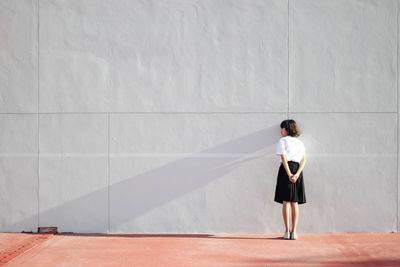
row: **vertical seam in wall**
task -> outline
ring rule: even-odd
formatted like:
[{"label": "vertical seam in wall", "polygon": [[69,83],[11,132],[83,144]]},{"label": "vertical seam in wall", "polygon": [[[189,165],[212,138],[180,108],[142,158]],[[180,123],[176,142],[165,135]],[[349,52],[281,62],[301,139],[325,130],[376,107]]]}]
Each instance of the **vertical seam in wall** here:
[{"label": "vertical seam in wall", "polygon": [[38,207],[37,214],[37,224],[39,228],[40,226],[40,198],[39,200],[40,194],[40,140],[39,111],[40,103],[39,105],[40,93],[40,63],[39,46],[40,42],[39,38],[40,38],[39,34],[40,24],[39,26],[40,18],[39,14],[40,10],[40,0],[37,0],[37,209]]},{"label": "vertical seam in wall", "polygon": [[107,233],[110,233],[110,113],[107,113],[107,222],[108,224]]},{"label": "vertical seam in wall", "polygon": [[397,106],[397,114],[396,112],[397,120],[397,152],[396,156],[397,162],[396,161],[397,171],[397,199],[396,208],[397,206],[396,215],[397,221],[396,226],[397,232],[399,232],[399,128],[399,81],[398,83],[399,77],[398,78],[399,70],[399,1],[400,0],[396,1],[397,6],[396,7],[396,26],[397,24],[396,33],[396,78]]},{"label": "vertical seam in wall", "polygon": [[289,40],[290,34],[290,29],[289,24],[290,26],[290,0],[288,0],[287,5],[287,15],[288,13],[287,22],[287,92],[288,96],[287,103],[287,119],[289,119],[290,113],[290,44]]}]

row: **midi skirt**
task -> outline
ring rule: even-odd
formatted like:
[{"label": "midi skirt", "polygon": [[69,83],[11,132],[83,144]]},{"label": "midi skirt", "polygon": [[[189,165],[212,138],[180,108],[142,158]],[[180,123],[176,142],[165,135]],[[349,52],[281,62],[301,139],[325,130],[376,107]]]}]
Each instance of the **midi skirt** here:
[{"label": "midi skirt", "polygon": [[[285,169],[283,163],[281,163],[278,173],[276,186],[275,193],[274,201],[279,203],[283,203],[283,201],[298,202],[298,204],[302,204],[306,203],[306,199],[304,183],[303,172],[301,172],[299,177],[295,184],[290,181]],[[298,170],[300,163],[292,161],[288,161],[288,164],[291,171],[294,175]]]}]

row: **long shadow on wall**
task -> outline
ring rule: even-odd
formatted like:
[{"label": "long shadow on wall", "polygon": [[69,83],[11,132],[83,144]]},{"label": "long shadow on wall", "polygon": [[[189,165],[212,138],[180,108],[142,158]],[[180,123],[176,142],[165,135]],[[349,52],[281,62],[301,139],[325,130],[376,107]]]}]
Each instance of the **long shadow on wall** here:
[{"label": "long shadow on wall", "polygon": [[[111,229],[131,220],[165,203],[203,186],[212,181],[236,169],[239,165],[251,160],[265,156],[270,151],[263,151],[276,143],[279,136],[279,130],[278,126],[267,128],[194,154],[189,157],[181,159],[147,172],[110,185],[110,213]],[[62,212],[62,219],[68,218],[72,221],[65,225],[73,225],[77,228],[86,228],[98,224],[99,214],[107,208],[103,206],[104,199],[107,199],[108,189],[106,187],[39,213],[42,218],[58,218]],[[13,227],[30,225],[38,216],[32,216],[20,221]],[[42,222],[40,226],[51,226]],[[236,156],[229,156],[229,152]],[[57,226],[55,221],[52,225]],[[11,228],[9,224],[6,228]]]}]

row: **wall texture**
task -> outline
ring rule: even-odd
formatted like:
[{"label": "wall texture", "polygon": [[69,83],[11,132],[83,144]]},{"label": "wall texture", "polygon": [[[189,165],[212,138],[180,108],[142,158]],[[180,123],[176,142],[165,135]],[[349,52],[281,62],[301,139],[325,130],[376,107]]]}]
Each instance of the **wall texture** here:
[{"label": "wall texture", "polygon": [[37,231],[38,226],[57,226],[60,232],[163,233],[282,233],[281,205],[273,202],[279,159],[274,153],[280,133],[278,124],[288,116],[297,120],[303,132],[301,138],[306,145],[308,162],[304,171],[308,204],[301,206],[299,231],[309,233],[358,231],[389,232],[399,230],[399,165],[398,50],[399,0],[287,0],[155,0],[151,1],[65,0],[1,0],[0,8],[0,232]]}]

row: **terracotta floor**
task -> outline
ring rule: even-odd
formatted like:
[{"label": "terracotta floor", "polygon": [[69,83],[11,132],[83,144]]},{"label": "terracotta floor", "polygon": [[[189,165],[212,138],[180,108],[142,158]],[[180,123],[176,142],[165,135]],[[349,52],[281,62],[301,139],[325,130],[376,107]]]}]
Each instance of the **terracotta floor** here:
[{"label": "terracotta floor", "polygon": [[223,234],[176,235],[168,234],[54,234],[0,233],[0,265],[7,266],[123,266],[272,266],[400,266],[400,233],[356,233],[334,234],[304,234],[299,236],[299,240],[283,240],[276,234],[255,235]]}]

